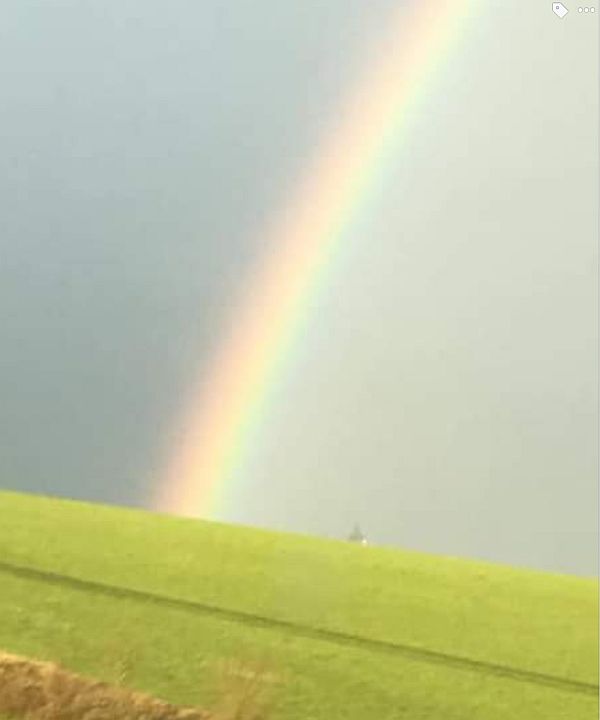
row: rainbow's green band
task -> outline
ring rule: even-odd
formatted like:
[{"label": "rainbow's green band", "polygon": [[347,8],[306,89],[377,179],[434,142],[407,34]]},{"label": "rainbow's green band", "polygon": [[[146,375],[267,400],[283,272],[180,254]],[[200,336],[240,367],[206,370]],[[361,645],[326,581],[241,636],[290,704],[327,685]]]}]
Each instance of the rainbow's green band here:
[{"label": "rainbow's green band", "polygon": [[469,17],[476,0],[414,0],[412,11],[405,3],[390,25],[391,33],[374,64],[357,84],[304,174],[296,192],[282,212],[276,214],[266,232],[268,253],[249,275],[227,334],[198,388],[191,390],[189,404],[182,414],[180,441],[172,450],[169,464],[161,478],[154,500],[154,508],[176,514],[209,517],[219,510],[224,500],[235,493],[236,477],[242,470],[248,441],[257,427],[263,426],[269,410],[269,390],[281,377],[315,305],[315,301],[342,246],[345,235],[361,215],[388,163],[397,156],[406,140],[406,117],[426,92]]}]

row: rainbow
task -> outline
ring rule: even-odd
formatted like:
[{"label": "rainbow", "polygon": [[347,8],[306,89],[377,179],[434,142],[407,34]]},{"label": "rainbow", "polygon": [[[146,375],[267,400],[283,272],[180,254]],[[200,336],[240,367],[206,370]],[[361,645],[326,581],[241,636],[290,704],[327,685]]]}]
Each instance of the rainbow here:
[{"label": "rainbow", "polygon": [[417,0],[402,7],[391,21],[389,38],[380,45],[375,61],[353,89],[306,169],[292,198],[265,230],[267,253],[249,274],[231,319],[207,372],[204,368],[197,387],[192,389],[164,473],[160,478],[153,503],[156,510],[181,515],[210,517],[217,514],[224,492],[231,493],[257,428],[264,426],[273,389],[280,383],[295,346],[299,343],[316,299],[343,244],[344,236],[363,210],[387,163],[396,156],[407,134],[405,130],[409,113],[428,89],[468,17],[473,0]]}]

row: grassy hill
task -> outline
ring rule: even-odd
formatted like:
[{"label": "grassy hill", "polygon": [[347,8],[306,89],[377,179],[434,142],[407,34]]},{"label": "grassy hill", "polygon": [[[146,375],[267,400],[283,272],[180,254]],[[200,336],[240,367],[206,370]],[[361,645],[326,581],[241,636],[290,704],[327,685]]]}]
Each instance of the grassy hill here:
[{"label": "grassy hill", "polygon": [[[177,703],[209,705],[216,695],[215,668],[226,658],[266,659],[278,681],[272,682],[278,710],[274,717],[289,720],[481,719],[596,718],[599,703],[589,688],[598,682],[598,581],[382,548],[360,547],[345,543],[157,515],[145,512],[0,492],[0,649],[59,661],[74,670],[110,680],[125,672],[127,684]],[[32,574],[18,568],[34,568],[91,583],[87,585]]]}]

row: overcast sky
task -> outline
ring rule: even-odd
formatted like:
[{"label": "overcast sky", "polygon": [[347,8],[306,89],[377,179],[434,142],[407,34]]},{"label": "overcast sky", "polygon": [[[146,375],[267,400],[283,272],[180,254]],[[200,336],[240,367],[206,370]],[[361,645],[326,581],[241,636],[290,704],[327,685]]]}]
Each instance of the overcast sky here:
[{"label": "overcast sky", "polygon": [[[588,575],[597,573],[598,365],[597,233],[598,229],[598,109],[597,18],[572,12],[562,21],[552,15],[548,1],[482,0],[466,17],[457,43],[435,72],[395,157],[376,181],[375,199],[350,231],[267,417],[224,520],[343,538],[357,520],[373,542]],[[0,487],[147,507],[159,474],[169,433],[180,418],[184,399],[210,361],[235,293],[261,248],[261,231],[291,193],[323,131],[368,63],[398,0],[328,0],[321,2],[266,0],[4,0],[0,28]]]}]

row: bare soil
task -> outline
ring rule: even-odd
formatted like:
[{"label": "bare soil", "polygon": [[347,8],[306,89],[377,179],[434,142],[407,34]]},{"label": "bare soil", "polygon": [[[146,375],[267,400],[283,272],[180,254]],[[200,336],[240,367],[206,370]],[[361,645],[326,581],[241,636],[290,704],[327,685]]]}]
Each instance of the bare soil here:
[{"label": "bare soil", "polygon": [[86,678],[69,672],[53,662],[37,661],[5,653],[0,653],[0,712],[30,720],[211,720],[212,714],[198,709],[177,707],[148,695]]}]

